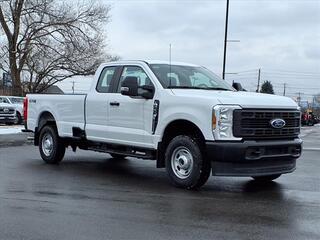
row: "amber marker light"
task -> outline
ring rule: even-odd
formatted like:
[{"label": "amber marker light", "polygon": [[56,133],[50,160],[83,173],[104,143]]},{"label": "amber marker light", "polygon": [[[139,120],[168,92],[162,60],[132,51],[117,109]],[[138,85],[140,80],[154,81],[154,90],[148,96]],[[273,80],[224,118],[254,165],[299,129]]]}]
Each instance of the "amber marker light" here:
[{"label": "amber marker light", "polygon": [[213,110],[212,117],[212,129],[216,129],[217,121],[216,116],[214,111]]}]

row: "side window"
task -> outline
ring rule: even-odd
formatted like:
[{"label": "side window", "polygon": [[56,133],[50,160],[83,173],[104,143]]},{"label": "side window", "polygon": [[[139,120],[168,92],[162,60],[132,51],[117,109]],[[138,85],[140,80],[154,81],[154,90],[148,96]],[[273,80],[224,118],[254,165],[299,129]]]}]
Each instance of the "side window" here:
[{"label": "side window", "polygon": [[115,73],[116,67],[107,67],[103,69],[98,81],[97,85],[96,90],[101,93],[108,93],[110,89],[111,82]]},{"label": "side window", "polygon": [[119,94],[121,91],[121,85],[124,79],[129,76],[136,77],[138,78],[138,84],[139,86],[148,85],[152,85],[152,83],[150,79],[141,67],[133,66],[127,66],[123,68],[123,71],[121,75],[117,91]]}]

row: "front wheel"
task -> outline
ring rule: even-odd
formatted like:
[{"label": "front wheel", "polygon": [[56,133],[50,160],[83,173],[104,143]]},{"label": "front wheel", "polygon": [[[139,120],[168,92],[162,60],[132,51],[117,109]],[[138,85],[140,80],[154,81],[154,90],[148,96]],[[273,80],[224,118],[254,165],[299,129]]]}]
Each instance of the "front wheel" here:
[{"label": "front wheel", "polygon": [[19,124],[18,125],[22,124],[22,117],[20,113],[18,112],[17,111],[15,124]]},{"label": "front wheel", "polygon": [[274,175],[259,176],[255,176],[251,177],[256,181],[261,182],[269,182],[274,180],[280,177],[282,175],[280,174],[274,174]]},{"label": "front wheel", "polygon": [[200,187],[205,184],[209,177],[211,172],[211,165],[204,157],[201,150],[201,146],[194,138],[187,136],[182,135],[176,137],[172,139],[167,148],[165,153],[166,169],[168,175],[171,181],[175,186],[188,189],[195,189]]},{"label": "front wheel", "polygon": [[58,135],[57,130],[55,126],[46,126],[41,129],[41,130],[39,138],[39,148],[40,154],[42,158],[46,163],[51,164],[58,164],[63,159],[65,152],[66,148]]}]

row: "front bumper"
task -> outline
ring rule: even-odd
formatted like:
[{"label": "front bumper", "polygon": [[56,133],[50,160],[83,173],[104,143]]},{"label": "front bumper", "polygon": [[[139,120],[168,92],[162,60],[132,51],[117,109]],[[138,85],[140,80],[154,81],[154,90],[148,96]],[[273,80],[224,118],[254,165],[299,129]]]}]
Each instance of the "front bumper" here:
[{"label": "front bumper", "polygon": [[14,123],[16,120],[16,116],[12,116],[10,115],[8,116],[0,116],[0,123]]},{"label": "front bumper", "polygon": [[296,159],[301,156],[302,146],[302,140],[298,138],[291,140],[253,141],[229,142],[212,142],[210,141],[206,142],[206,147],[207,157],[211,160],[212,166],[212,171],[213,175],[224,176],[258,176],[289,173],[294,171],[296,167]]}]

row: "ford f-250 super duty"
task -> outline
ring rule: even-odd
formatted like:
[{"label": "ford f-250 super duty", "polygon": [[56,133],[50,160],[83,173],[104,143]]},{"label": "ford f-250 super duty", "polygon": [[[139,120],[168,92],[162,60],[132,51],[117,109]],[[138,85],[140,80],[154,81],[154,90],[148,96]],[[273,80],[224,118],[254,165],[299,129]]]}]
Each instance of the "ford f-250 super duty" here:
[{"label": "ford f-250 super duty", "polygon": [[122,158],[128,156],[156,160],[157,167],[165,167],[169,177],[174,185],[185,188],[196,188],[202,186],[211,174],[222,176],[249,176],[258,181],[270,181],[277,178],[282,174],[294,171],[296,167],[296,159],[301,155],[302,143],[298,136],[300,132],[300,111],[296,103],[290,98],[272,95],[237,91],[205,68],[189,64],[154,61],[120,61],[101,65],[96,72],[90,91],[84,95],[45,95],[29,94],[25,102],[26,129],[34,132],[34,144],[39,146],[41,157],[46,163],[53,164],[59,163],[63,159],[66,147],[70,146],[75,151],[77,147],[81,149],[110,153],[114,158]]}]

